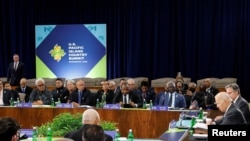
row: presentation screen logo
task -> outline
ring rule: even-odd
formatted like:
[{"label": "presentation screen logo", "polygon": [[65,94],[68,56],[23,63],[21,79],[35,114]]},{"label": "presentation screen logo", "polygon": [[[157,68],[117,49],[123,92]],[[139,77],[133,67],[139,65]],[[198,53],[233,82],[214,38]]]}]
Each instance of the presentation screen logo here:
[{"label": "presentation screen logo", "polygon": [[49,78],[55,78],[59,77],[61,78],[72,79],[81,77],[96,78],[107,78],[106,47],[106,24],[71,24],[69,25],[36,25],[35,28],[36,57],[36,77]]}]

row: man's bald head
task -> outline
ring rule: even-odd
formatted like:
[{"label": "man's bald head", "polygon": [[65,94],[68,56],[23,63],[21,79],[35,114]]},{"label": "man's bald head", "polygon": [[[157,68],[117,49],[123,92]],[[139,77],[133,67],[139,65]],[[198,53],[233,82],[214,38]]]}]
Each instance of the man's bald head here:
[{"label": "man's bald head", "polygon": [[82,124],[95,124],[99,125],[100,121],[100,117],[98,112],[94,109],[88,109],[84,111],[82,117]]}]

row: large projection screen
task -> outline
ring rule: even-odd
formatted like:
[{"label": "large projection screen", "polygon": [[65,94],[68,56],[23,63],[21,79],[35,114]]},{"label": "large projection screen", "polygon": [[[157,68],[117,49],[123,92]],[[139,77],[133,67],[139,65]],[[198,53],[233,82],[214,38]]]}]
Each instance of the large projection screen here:
[{"label": "large projection screen", "polygon": [[36,57],[36,78],[62,78],[71,79],[83,77],[94,78],[107,78],[106,51],[106,24],[72,24],[68,25],[36,25],[35,28]]}]

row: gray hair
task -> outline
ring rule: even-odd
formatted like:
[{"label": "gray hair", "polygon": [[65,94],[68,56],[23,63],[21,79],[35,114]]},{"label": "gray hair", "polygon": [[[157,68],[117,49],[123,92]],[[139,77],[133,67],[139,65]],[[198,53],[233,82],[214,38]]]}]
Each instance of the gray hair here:
[{"label": "gray hair", "polygon": [[41,83],[45,84],[45,80],[42,78],[38,78],[37,80],[36,78],[35,85],[38,85],[38,82],[43,82]]},{"label": "gray hair", "polygon": [[171,80],[167,82],[166,84],[167,88],[171,83],[174,87],[176,87],[175,82]]},{"label": "gray hair", "polygon": [[230,88],[231,88],[235,91],[239,91],[237,92],[240,93],[240,89],[238,85],[239,84],[233,83],[227,85],[226,84],[225,89]]}]

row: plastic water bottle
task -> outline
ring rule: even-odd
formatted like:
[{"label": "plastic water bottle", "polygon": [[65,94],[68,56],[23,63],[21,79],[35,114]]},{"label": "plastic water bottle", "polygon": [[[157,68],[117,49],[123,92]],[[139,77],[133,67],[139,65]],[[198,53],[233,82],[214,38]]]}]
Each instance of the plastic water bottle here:
[{"label": "plastic water bottle", "polygon": [[58,98],[58,104],[61,104],[60,98]]},{"label": "plastic water bottle", "polygon": [[133,141],[134,140],[134,136],[132,130],[133,129],[129,129],[128,137],[128,141]]},{"label": "plastic water bottle", "polygon": [[150,109],[154,108],[153,107],[153,103],[151,99],[150,101]]},{"label": "plastic water bottle", "polygon": [[11,96],[10,102],[10,106],[14,106],[14,100]]},{"label": "plastic water bottle", "polygon": [[51,99],[51,107],[54,107],[55,105],[54,99],[52,97]]},{"label": "plastic water bottle", "polygon": [[47,129],[47,141],[52,141],[52,131],[50,127]]},{"label": "plastic water bottle", "polygon": [[192,115],[191,123],[190,127],[192,135],[194,132],[194,126],[196,123],[196,118],[193,116]]},{"label": "plastic water bottle", "polygon": [[19,105],[20,103],[20,99],[18,97],[17,100],[16,105]]},{"label": "plastic water bottle", "polygon": [[102,99],[102,106],[100,107],[105,107],[106,103],[106,94],[103,94]]},{"label": "plastic water bottle", "polygon": [[148,108],[146,106],[146,101],[147,100],[143,99],[143,109],[144,109]]},{"label": "plastic water bottle", "polygon": [[114,139],[115,141],[119,141],[120,137],[120,134],[119,129],[116,129],[116,131]]},{"label": "plastic water bottle", "polygon": [[37,141],[37,131],[36,127],[33,127],[32,136],[32,141]]},{"label": "plastic water bottle", "polygon": [[198,118],[203,120],[203,111],[202,107],[200,107],[199,114],[198,113]]},{"label": "plastic water bottle", "polygon": [[100,108],[100,103],[98,98],[96,101],[96,108]]}]

